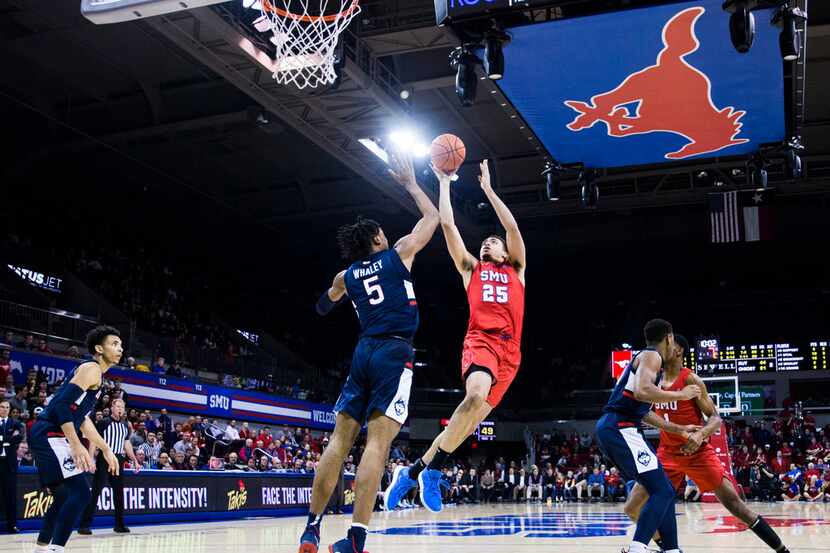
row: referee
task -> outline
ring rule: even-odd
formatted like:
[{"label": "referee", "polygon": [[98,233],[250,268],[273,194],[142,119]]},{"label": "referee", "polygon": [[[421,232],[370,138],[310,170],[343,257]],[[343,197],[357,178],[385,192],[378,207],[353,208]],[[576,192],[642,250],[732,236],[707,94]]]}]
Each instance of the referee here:
[{"label": "referee", "polygon": [[[109,474],[107,463],[102,456],[98,456],[96,462],[96,469],[93,480],[92,496],[81,517],[78,533],[88,535],[92,533],[90,529],[99,496],[108,481],[112,489],[113,500],[115,507],[115,519],[114,532],[119,533],[127,533],[131,531],[124,525],[124,491],[122,470],[116,475]],[[121,399],[114,399],[111,404],[111,416],[103,419],[95,425],[98,431],[118,458],[119,466],[123,466],[125,453],[132,460],[134,468],[139,466],[131,444],[128,439],[131,433],[130,428],[125,419],[125,402]],[[90,444],[90,456],[95,459],[96,447]]]}]

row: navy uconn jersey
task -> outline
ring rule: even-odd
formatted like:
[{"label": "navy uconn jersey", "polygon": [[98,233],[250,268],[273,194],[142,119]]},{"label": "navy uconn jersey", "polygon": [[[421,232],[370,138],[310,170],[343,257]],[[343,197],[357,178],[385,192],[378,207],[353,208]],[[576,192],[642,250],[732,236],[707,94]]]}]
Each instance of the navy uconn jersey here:
[{"label": "navy uconn jersey", "polygon": [[[74,402],[70,408],[73,415],[73,422],[76,432],[80,431],[80,427],[84,421],[85,417],[93,412],[97,402],[102,393],[102,388],[100,385],[97,390],[87,390]],[[57,422],[55,411],[52,407],[59,398],[68,393],[68,386],[71,379],[72,375],[68,375],[65,381],[51,399],[49,404],[38,416],[38,420],[48,423],[47,432],[62,432],[60,426]]]},{"label": "navy uconn jersey", "polygon": [[[605,413],[614,413],[618,415],[621,420],[635,423],[639,423],[642,419],[651,409],[651,403],[644,402],[636,400],[634,396],[634,386],[635,382],[634,378],[636,374],[635,361],[642,352],[639,352],[631,361],[617,383],[608,402],[602,411]],[[658,385],[662,377],[662,370],[656,375],[655,385]],[[653,348],[647,348],[643,351],[657,351]]]},{"label": "navy uconn jersey", "polygon": [[378,252],[365,259],[353,263],[346,272],[345,281],[347,292],[356,310],[361,326],[361,337],[395,336],[409,340],[414,337],[419,323],[419,317],[416,298],[410,272],[404,265],[397,251],[394,248]]}]

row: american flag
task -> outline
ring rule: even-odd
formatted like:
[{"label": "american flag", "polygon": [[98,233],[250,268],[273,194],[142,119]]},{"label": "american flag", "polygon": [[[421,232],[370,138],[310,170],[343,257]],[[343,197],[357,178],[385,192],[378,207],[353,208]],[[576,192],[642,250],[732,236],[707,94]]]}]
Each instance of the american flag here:
[{"label": "american flag", "polygon": [[729,191],[731,192],[715,193],[709,195],[710,209],[711,241],[714,243],[721,243],[736,242],[741,240],[738,201],[738,191]]},{"label": "american flag", "polygon": [[711,238],[712,243],[727,243],[743,241],[749,242],[770,239],[772,232],[772,210],[771,205],[774,198],[774,189],[760,189],[736,191],[709,193]]}]

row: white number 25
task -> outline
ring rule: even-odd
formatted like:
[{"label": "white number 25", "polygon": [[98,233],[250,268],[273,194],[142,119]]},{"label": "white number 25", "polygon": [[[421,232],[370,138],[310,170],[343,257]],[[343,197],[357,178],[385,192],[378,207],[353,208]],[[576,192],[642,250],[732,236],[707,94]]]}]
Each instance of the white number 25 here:
[{"label": "white number 25", "polygon": [[483,301],[486,302],[508,303],[508,290],[507,286],[495,286],[491,284],[485,284],[483,287]]}]

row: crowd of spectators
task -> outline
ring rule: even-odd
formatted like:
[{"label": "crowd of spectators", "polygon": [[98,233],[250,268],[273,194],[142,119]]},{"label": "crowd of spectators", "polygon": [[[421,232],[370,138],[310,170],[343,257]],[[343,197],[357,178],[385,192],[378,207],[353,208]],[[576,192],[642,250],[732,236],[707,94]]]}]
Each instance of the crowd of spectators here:
[{"label": "crowd of spectators", "polygon": [[787,403],[787,407],[775,418],[757,419],[751,424],[743,422],[728,425],[729,440],[735,476],[748,497],[766,501],[798,501],[819,502],[830,501],[830,425],[823,428],[817,428],[815,419],[811,414],[803,412],[800,405]]}]

